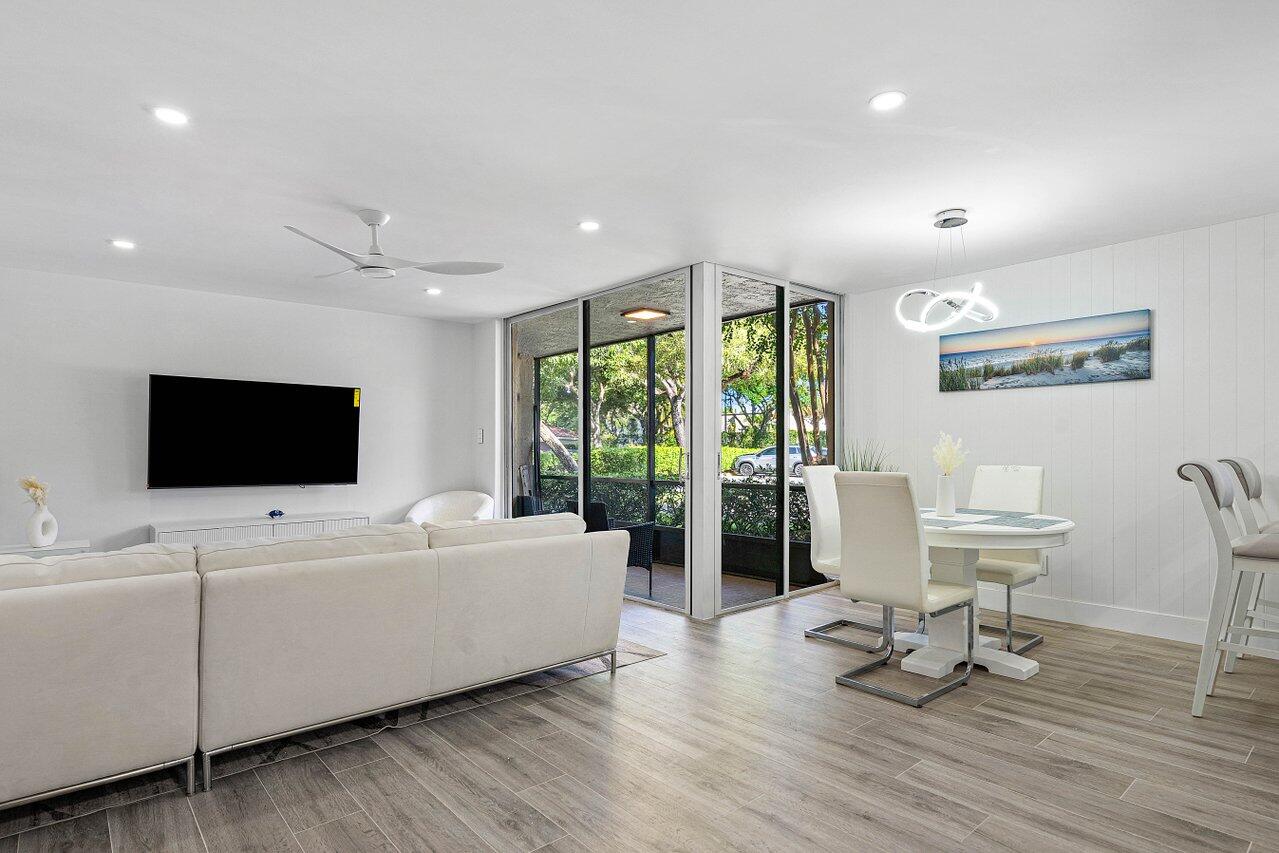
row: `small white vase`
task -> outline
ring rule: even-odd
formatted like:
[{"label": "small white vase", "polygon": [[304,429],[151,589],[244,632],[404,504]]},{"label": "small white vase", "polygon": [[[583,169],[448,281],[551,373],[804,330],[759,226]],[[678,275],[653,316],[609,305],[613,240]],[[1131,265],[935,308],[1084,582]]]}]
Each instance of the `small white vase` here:
[{"label": "small white vase", "polygon": [[952,517],[956,515],[956,509],[953,478],[949,475],[939,475],[937,479],[937,494],[935,514],[940,517]]},{"label": "small white vase", "polygon": [[30,518],[27,525],[27,533],[29,544],[33,547],[43,547],[53,545],[57,538],[59,529],[57,520],[50,512],[46,506],[40,506]]}]

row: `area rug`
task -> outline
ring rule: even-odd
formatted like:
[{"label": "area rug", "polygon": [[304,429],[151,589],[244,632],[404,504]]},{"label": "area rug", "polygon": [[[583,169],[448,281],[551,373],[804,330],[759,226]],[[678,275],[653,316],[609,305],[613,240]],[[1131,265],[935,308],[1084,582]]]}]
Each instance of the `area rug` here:
[{"label": "area rug", "polygon": [[[229,752],[213,758],[214,780],[251,769],[371,736],[389,728],[399,728],[541,690],[605,671],[609,668],[606,657],[592,659],[489,686],[388,714],[381,714],[260,745]],[[91,788],[0,812],[0,839],[44,825],[83,816],[104,809],[125,805],[181,789],[178,772],[169,769]],[[664,652],[619,638],[617,664],[619,668],[663,656]]]}]

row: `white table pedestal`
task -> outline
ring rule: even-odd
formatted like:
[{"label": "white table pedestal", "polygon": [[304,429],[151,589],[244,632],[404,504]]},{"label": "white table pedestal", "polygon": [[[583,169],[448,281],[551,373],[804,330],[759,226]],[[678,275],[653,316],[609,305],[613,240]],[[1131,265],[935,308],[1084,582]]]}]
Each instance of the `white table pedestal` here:
[{"label": "white table pedestal", "polygon": [[[905,671],[936,678],[946,677],[963,662],[966,649],[965,626],[966,610],[958,610],[940,617],[928,619],[928,635],[911,632],[895,632],[894,641],[898,647],[915,649],[901,661],[901,668]],[[1039,672],[1039,662],[999,649],[998,639],[981,637],[977,632],[973,651],[974,665],[986,668],[991,673],[1019,680],[1025,680]],[[976,595],[977,584],[976,575],[977,549],[930,547],[931,575],[933,580],[954,583],[962,583],[973,588]],[[979,631],[975,619],[972,631]]]}]

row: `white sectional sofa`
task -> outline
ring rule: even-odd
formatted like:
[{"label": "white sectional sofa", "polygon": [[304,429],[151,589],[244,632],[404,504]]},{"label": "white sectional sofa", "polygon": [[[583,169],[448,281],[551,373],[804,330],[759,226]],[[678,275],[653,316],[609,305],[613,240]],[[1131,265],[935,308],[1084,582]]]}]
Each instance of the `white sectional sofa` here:
[{"label": "white sectional sofa", "polygon": [[200,583],[191,546],[145,545],[105,554],[76,554],[35,560],[19,556],[0,556],[0,807],[17,805],[116,778],[185,763],[188,792],[193,791],[197,720]]},{"label": "white sectional sofa", "polygon": [[586,534],[580,517],[563,514],[526,519],[425,525],[374,525],[300,539],[253,540],[183,548],[152,545],[99,555],[0,561],[0,714],[0,808],[173,764],[187,763],[190,788],[194,754],[202,754],[205,788],[211,781],[210,758],[222,752],[421,702],[592,657],[616,655],[628,541],[625,531]]}]

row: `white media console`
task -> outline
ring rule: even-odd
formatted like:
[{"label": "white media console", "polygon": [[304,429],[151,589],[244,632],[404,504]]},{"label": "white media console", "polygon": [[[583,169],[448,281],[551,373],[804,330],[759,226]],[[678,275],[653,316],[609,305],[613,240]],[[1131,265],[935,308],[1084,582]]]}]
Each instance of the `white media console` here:
[{"label": "white media console", "polygon": [[275,519],[266,516],[256,517],[154,523],[150,526],[152,542],[168,544],[197,544],[255,538],[281,538],[310,535],[369,524],[371,520],[367,514],[356,512],[323,514],[287,515]]}]

